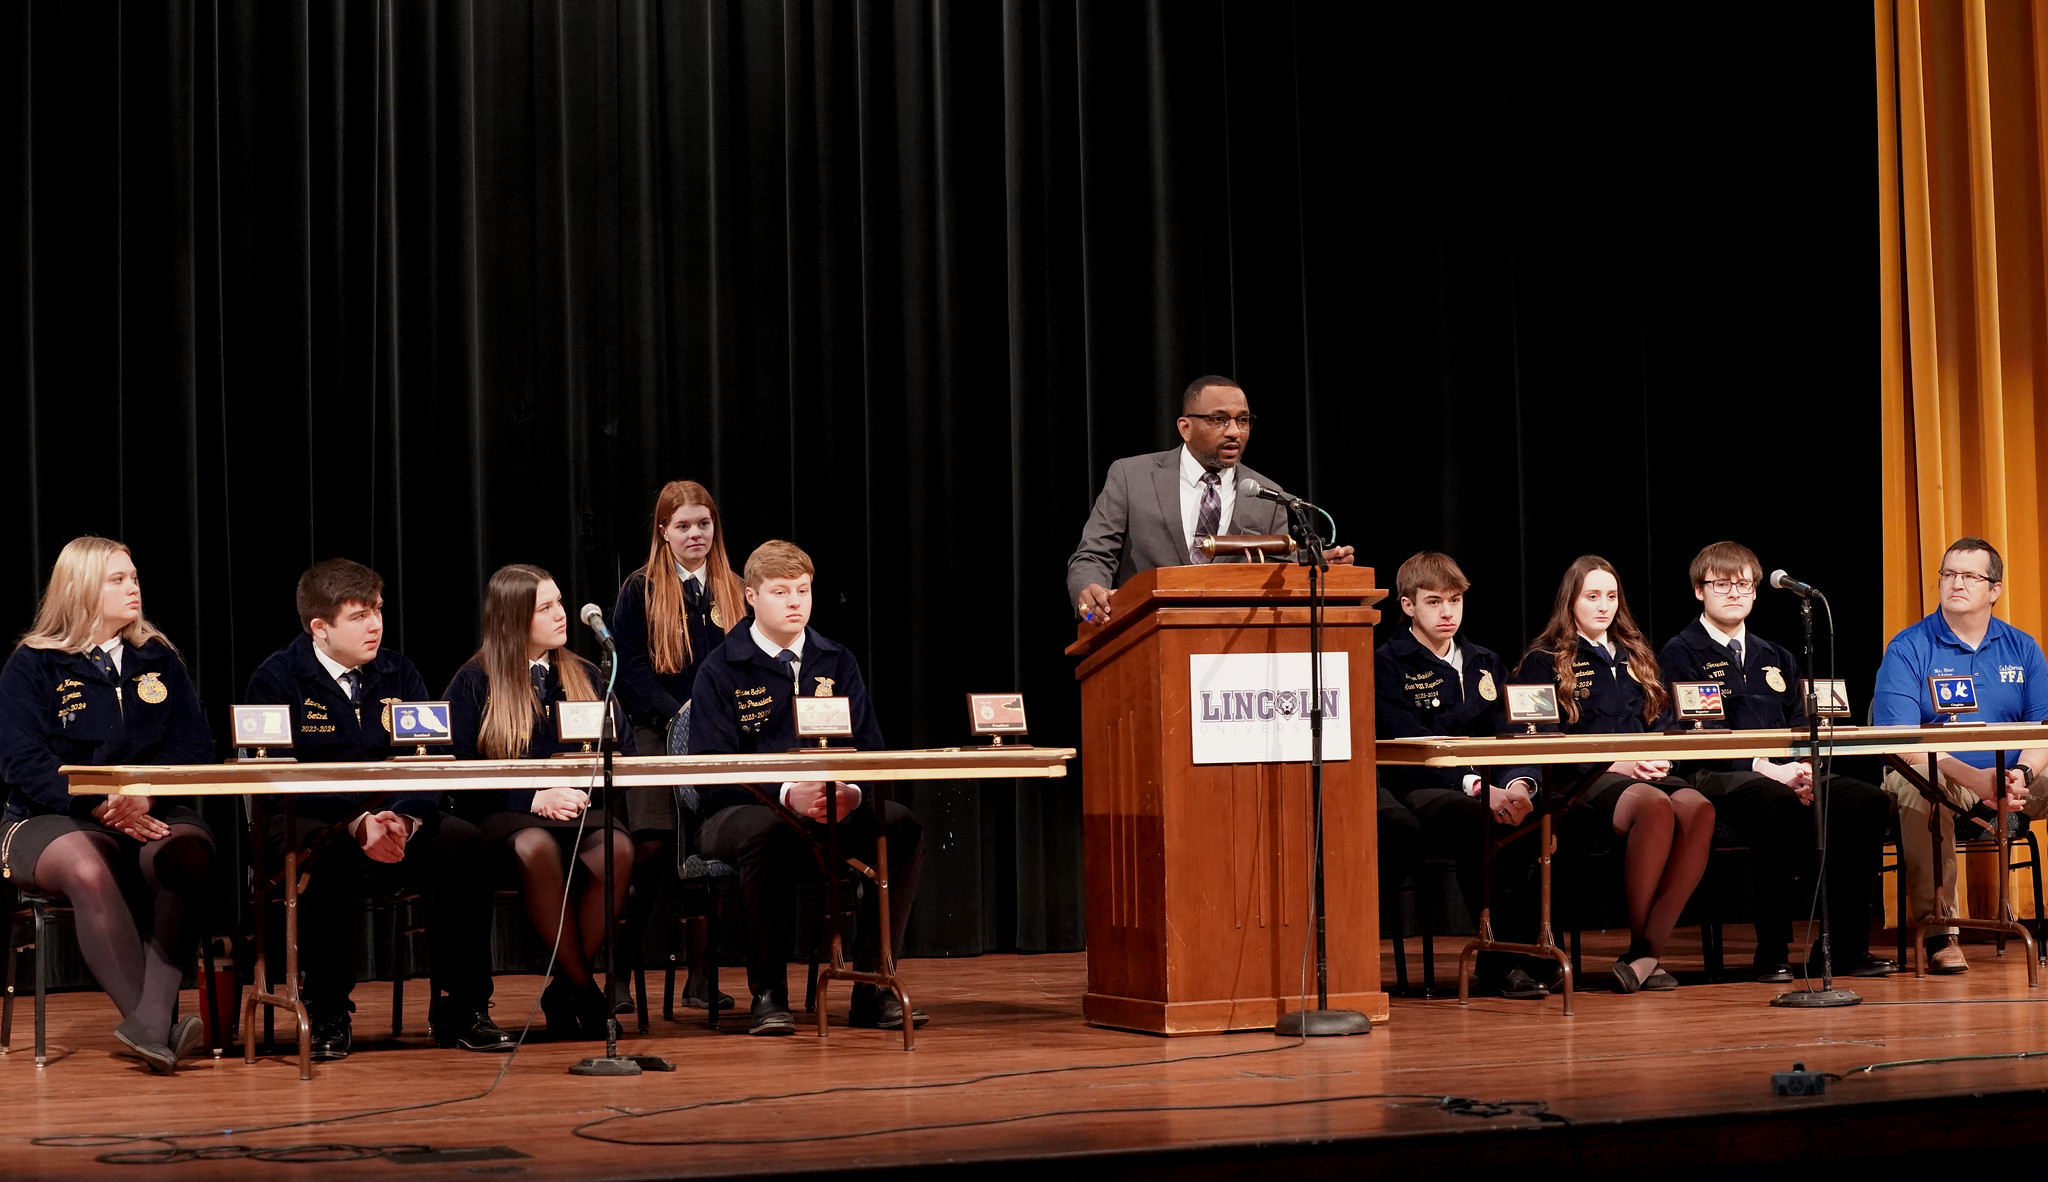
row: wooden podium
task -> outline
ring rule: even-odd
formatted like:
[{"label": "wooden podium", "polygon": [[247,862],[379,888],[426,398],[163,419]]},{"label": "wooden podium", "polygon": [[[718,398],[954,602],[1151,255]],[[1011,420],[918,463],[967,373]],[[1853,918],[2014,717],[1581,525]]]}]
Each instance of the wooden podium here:
[{"label": "wooden podium", "polygon": [[[1270,1028],[1306,994],[1316,1008],[1311,924],[1311,815],[1308,763],[1195,764],[1190,657],[1203,654],[1305,653],[1309,646],[1307,569],[1283,564],[1219,564],[1149,570],[1114,592],[1108,624],[1083,624],[1068,654],[1080,657],[1088,984],[1083,1015],[1093,1024],[1164,1034]],[[1379,973],[1372,626],[1380,617],[1372,569],[1338,566],[1326,581],[1324,651],[1349,654],[1350,759],[1324,765],[1329,1004],[1385,1021],[1389,1009]]]}]

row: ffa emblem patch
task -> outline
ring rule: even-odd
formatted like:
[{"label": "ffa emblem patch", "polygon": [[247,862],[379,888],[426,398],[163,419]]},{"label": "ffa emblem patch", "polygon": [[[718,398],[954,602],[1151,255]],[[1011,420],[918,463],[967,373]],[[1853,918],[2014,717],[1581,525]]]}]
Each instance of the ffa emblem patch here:
[{"label": "ffa emblem patch", "polygon": [[721,613],[715,600],[710,606],[708,616],[710,623],[715,627],[722,629],[724,628]]},{"label": "ffa emblem patch", "polygon": [[380,714],[380,720],[382,728],[386,734],[391,734],[392,722],[391,711],[393,705],[404,699],[398,698],[388,698],[381,699],[382,707]]},{"label": "ffa emblem patch", "polygon": [[1490,671],[1485,669],[1482,673],[1477,685],[1477,692],[1485,700],[1490,702],[1497,699],[1497,690]]},{"label": "ffa emblem patch", "polygon": [[136,688],[137,696],[144,702],[151,705],[162,704],[168,698],[168,691],[157,673],[149,672],[141,675]]},{"label": "ffa emblem patch", "polygon": [[1785,692],[1787,688],[1787,683],[1778,667],[1772,666],[1764,666],[1765,679],[1769,687],[1776,692]]},{"label": "ffa emblem patch", "polygon": [[833,697],[832,690],[835,683],[834,679],[820,676],[815,679],[816,683],[814,690],[814,697]]}]

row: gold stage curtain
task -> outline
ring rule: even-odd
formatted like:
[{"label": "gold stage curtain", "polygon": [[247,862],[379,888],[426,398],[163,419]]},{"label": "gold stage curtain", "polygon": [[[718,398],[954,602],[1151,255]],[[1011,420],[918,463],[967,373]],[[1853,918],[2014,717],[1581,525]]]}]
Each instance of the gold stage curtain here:
[{"label": "gold stage curtain", "polygon": [[[2037,637],[2043,636],[2042,484],[2037,457],[2048,453],[2048,417],[2038,409],[2048,390],[2048,86],[2048,0],[1874,0],[1877,97],[1883,444],[1884,612],[1888,636],[1935,609],[1933,574],[1948,542],[1959,535],[1983,535],[2001,550],[2007,567],[1998,615]],[[1965,873],[1965,913],[1989,912],[1968,899],[1995,897],[1995,866],[1988,864]],[[2022,915],[2034,912],[2030,888],[2013,896]]]}]

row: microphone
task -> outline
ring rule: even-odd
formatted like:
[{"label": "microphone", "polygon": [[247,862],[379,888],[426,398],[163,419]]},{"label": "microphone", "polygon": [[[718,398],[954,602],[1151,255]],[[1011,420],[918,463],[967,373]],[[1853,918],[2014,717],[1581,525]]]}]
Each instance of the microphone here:
[{"label": "microphone", "polygon": [[1802,582],[1792,577],[1784,569],[1777,569],[1770,575],[1769,582],[1772,587],[1789,591],[1803,598],[1810,598],[1817,593],[1816,588],[1810,584]]},{"label": "microphone", "polygon": [[616,652],[615,644],[612,636],[604,621],[601,608],[593,603],[587,603],[582,608],[579,617],[581,621],[592,629],[606,652]]},{"label": "microphone", "polygon": [[1266,499],[1290,508],[1313,507],[1309,502],[1281,490],[1264,486],[1256,478],[1244,477],[1237,481],[1237,490],[1240,495]]}]

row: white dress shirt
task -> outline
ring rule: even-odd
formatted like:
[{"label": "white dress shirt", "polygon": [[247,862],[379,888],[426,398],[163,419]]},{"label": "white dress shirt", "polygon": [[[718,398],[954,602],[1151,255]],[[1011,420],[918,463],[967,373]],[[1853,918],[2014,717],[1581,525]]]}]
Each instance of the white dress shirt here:
[{"label": "white dress shirt", "polygon": [[[1180,454],[1180,504],[1185,547],[1192,553],[1203,488],[1205,470],[1184,444]],[[1220,509],[1216,535],[1228,534],[1235,498],[1235,467],[1219,468],[1218,490]]]}]

